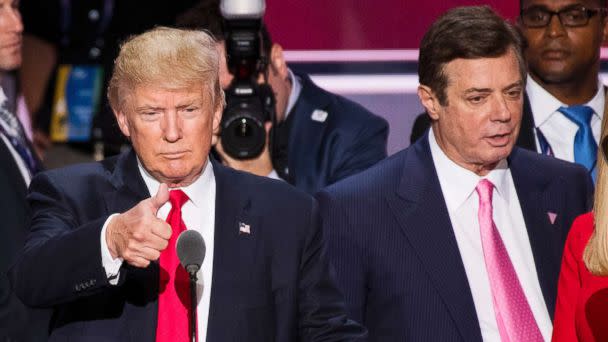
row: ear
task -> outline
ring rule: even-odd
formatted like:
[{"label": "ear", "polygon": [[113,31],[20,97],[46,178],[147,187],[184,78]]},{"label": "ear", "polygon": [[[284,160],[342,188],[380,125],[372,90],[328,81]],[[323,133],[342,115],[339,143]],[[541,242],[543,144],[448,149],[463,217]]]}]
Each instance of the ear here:
[{"label": "ear", "polygon": [[270,54],[270,63],[271,71],[277,76],[282,79],[287,79],[289,73],[287,65],[284,56],[283,50],[280,45],[275,43],[272,46]]},{"label": "ear", "polygon": [[119,127],[121,131],[126,137],[130,137],[130,127],[127,116],[124,112],[124,110],[114,110],[114,114],[118,123]]},{"label": "ear", "polygon": [[[220,125],[224,107],[223,102],[224,101],[218,101],[218,104],[214,107],[216,107],[213,113],[212,122],[212,136],[216,138],[220,133]],[[215,143],[212,144],[215,145]]]},{"label": "ear", "polygon": [[423,85],[419,85],[417,92],[419,98],[421,103],[432,120],[437,120],[439,117],[439,113],[440,105],[438,100],[431,88],[427,86]]}]

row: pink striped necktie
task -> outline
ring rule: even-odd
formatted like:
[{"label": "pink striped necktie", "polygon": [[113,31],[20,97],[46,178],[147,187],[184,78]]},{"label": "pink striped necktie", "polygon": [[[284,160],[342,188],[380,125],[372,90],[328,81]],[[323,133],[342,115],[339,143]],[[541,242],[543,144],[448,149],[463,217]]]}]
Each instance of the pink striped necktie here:
[{"label": "pink striped necktie", "polygon": [[482,245],[486,267],[490,283],[494,310],[500,336],[502,342],[544,341],[541,333],[533,315],[505,246],[495,225],[492,216],[493,209],[492,204],[492,197],[494,185],[487,179],[481,179],[476,188],[479,198],[479,207],[478,216]]},{"label": "pink striped necktie", "polygon": [[170,190],[170,197],[171,209],[166,220],[170,225],[172,229],[172,234],[166,249],[162,251],[159,259],[160,269],[159,285],[158,314],[156,342],[184,342],[189,341],[190,337],[189,321],[190,299],[190,290],[189,277],[184,268],[180,266],[178,257],[176,251],[176,240],[180,233],[186,229],[185,225],[182,219],[181,209],[184,203],[188,201],[188,196],[181,190]]}]

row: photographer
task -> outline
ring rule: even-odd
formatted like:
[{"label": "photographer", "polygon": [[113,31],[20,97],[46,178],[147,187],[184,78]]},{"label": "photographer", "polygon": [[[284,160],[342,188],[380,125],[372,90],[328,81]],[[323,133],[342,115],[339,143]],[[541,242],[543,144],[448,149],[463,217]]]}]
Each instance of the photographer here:
[{"label": "photographer", "polygon": [[[271,128],[270,122],[265,122],[265,127],[273,138],[270,145],[268,142],[259,155],[243,159],[236,158],[226,153],[221,136],[217,138],[216,151],[223,163],[232,167],[259,175],[284,179],[298,188],[310,193],[365,169],[386,157],[386,146],[388,131],[388,126],[385,120],[373,114],[361,106],[338,95],[330,93],[316,86],[307,75],[294,73],[288,68],[280,45],[272,42],[263,23],[260,30],[261,40],[261,55],[267,56],[268,63],[257,78],[258,83],[269,83],[275,98],[276,127]],[[205,29],[215,36],[222,51],[226,54],[226,41],[230,34],[227,21],[220,12],[220,4],[218,0],[202,0],[199,4],[183,14],[178,19],[178,26],[193,29]],[[220,70],[222,87],[228,90],[234,77],[229,71],[228,63],[221,63]],[[229,96],[228,107],[231,105]],[[226,56],[230,59],[236,56]]]}]

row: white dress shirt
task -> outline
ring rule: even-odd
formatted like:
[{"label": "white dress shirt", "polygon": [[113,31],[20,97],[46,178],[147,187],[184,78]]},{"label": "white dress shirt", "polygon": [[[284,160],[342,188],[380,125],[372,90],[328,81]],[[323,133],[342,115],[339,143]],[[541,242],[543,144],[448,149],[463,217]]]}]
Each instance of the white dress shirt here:
[{"label": "white dress shirt", "polygon": [[[542,133],[551,147],[555,157],[567,161],[574,162],[574,140],[579,127],[562,113],[557,111],[561,107],[567,107],[567,105],[561,102],[538,84],[532,77],[528,76],[527,81],[526,90],[530,103],[535,125]],[[586,105],[592,108],[594,112],[591,119],[591,126],[594,138],[597,144],[600,138],[601,125],[604,109],[605,93],[604,86],[598,79],[598,90],[596,94]],[[537,137],[536,140],[537,151],[542,152]]]},{"label": "white dress shirt", "polygon": [[[207,161],[204,170],[196,181],[190,185],[180,189],[190,198],[182,207],[182,218],[187,228],[200,232],[206,244],[206,252],[204,261],[197,275],[197,309],[198,341],[206,341],[207,325],[209,314],[210,297],[212,281],[212,272],[214,249],[216,183],[211,163]],[[107,275],[113,284],[117,283],[117,278],[122,261],[118,259],[112,260],[105,238],[105,232],[107,225],[114,215],[111,215],[104,225],[101,234],[102,262]],[[138,160],[138,168],[152,197],[157,193],[160,183],[146,171]],[[157,217],[166,220],[172,205],[168,200],[157,212]]]},{"label": "white dress shirt", "polygon": [[482,335],[484,341],[501,341],[495,316],[490,285],[483,252],[478,219],[479,198],[475,189],[481,179],[486,178],[494,184],[493,199],[493,219],[503,241],[536,321],[544,339],[549,342],[552,331],[552,324],[539,283],[529,239],[515,186],[506,160],[501,161],[497,167],[483,178],[453,162],[439,147],[432,130],[429,134],[430,149],[450,218],[471,291]]},{"label": "white dress shirt", "polygon": [[[16,163],[20,173],[22,176],[27,187],[31,181],[31,176],[25,162],[19,154],[12,145],[8,139],[4,134],[0,133],[0,137],[3,142],[7,147]],[[5,101],[7,101],[7,97],[0,86],[0,106],[3,106]],[[14,130],[2,120],[0,120],[0,124],[3,127],[5,131],[10,132]]]}]

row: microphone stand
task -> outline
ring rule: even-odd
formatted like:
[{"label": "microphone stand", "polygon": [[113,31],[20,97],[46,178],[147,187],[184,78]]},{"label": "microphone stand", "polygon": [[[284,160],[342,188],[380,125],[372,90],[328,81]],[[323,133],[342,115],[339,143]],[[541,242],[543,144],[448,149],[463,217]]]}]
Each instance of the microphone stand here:
[{"label": "microphone stand", "polygon": [[196,336],[197,326],[196,311],[197,307],[196,286],[197,278],[196,274],[198,269],[197,265],[188,265],[187,270],[189,274],[190,291],[191,301],[191,312],[190,319],[191,323],[190,326],[191,342],[197,342]]}]

